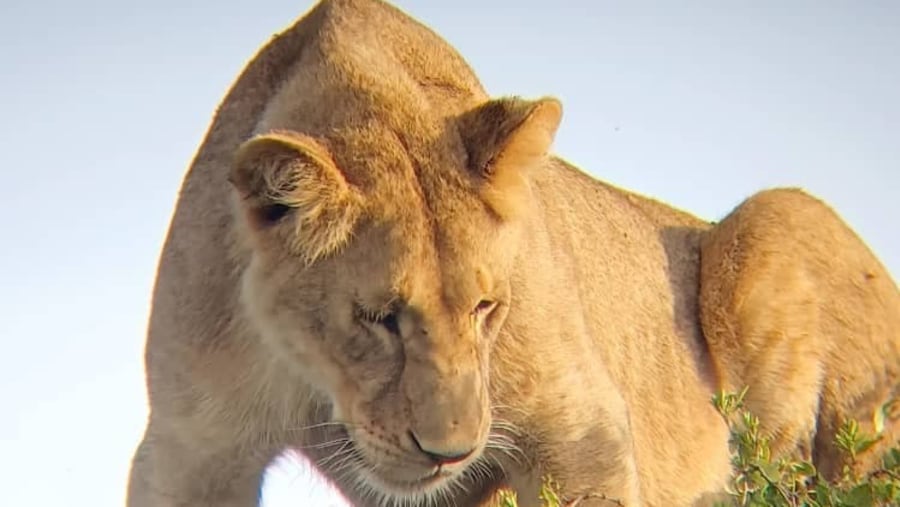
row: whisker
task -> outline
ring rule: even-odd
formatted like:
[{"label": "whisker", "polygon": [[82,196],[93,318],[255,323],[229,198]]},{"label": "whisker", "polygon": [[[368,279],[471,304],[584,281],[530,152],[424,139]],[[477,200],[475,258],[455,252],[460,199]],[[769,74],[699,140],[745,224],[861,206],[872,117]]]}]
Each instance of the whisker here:
[{"label": "whisker", "polygon": [[322,467],[327,467],[329,462],[346,454],[351,453],[355,451],[355,447],[351,446],[352,442],[348,439],[338,450],[331,454],[320,460],[317,460],[317,464]]},{"label": "whisker", "polygon": [[503,404],[495,404],[497,403],[491,405],[491,413],[495,414],[498,412],[515,413],[523,416],[527,416],[528,412],[521,408]]},{"label": "whisker", "polygon": [[333,446],[340,444],[345,444],[351,440],[347,437],[344,437],[320,443],[306,445],[300,446],[292,446],[292,449],[297,450],[304,450],[321,449]]},{"label": "whisker", "polygon": [[[489,438],[485,448],[494,450],[510,458],[517,464],[521,466],[531,462],[522,449],[511,440],[505,439]],[[500,463],[495,456],[491,456],[499,465]]]},{"label": "whisker", "polygon": [[522,429],[515,424],[509,421],[499,417],[495,416],[491,424],[491,430],[502,430],[507,431],[516,435],[522,435],[523,433]]},{"label": "whisker", "polygon": [[519,465],[524,465],[522,459],[520,459],[519,455],[524,456],[522,452],[516,448],[498,447],[493,447],[493,448],[509,458]]},{"label": "whisker", "polygon": [[293,427],[286,427],[285,429],[288,431],[306,431],[323,427],[333,426],[337,426],[345,428],[352,428],[356,426],[352,423],[343,421],[327,421],[303,426]]}]

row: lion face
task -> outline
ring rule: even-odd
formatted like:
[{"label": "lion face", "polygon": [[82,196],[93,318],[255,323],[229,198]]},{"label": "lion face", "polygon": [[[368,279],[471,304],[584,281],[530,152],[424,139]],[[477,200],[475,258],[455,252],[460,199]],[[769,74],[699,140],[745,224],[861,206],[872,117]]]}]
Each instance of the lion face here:
[{"label": "lion face", "polygon": [[[331,129],[328,136],[313,137],[294,130],[271,131],[248,141],[239,151],[231,178],[239,196],[238,215],[251,256],[243,278],[242,300],[267,347],[331,401],[333,421],[341,425],[340,439],[335,441],[333,458],[324,459],[322,466],[357,477],[359,486],[391,498],[417,498],[435,496],[465,475],[483,455],[492,425],[488,375],[491,346],[505,321],[510,303],[510,275],[518,255],[528,193],[527,170],[545,154],[560,115],[557,102],[493,101],[458,119],[457,128],[435,128],[408,139],[373,121]],[[481,136],[480,151],[472,150],[473,140],[459,134],[460,125]],[[510,126],[496,120],[504,112],[512,117]]]}]

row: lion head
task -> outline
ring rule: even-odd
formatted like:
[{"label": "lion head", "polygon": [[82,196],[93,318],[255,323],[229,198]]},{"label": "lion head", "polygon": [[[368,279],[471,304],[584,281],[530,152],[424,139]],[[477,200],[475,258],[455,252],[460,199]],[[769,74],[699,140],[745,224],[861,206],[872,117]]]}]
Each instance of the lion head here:
[{"label": "lion head", "polygon": [[333,420],[341,423],[347,438],[343,461],[365,480],[365,487],[391,498],[411,498],[440,494],[480,461],[492,430],[491,401],[488,390],[490,350],[509,310],[512,269],[516,256],[526,254],[518,246],[531,209],[528,172],[541,166],[562,116],[558,101],[511,98],[472,100],[455,110],[432,103],[412,85],[399,80],[386,87],[366,74],[351,82],[325,76],[334,63],[324,70],[300,74],[272,100],[254,135],[238,149],[230,179],[235,190],[236,210],[250,259],[243,277],[242,302],[268,348],[331,402]]}]

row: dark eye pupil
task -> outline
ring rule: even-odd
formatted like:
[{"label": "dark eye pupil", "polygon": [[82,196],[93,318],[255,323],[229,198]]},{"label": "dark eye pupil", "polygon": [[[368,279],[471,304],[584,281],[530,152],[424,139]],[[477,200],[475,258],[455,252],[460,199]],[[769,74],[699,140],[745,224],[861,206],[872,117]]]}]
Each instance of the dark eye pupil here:
[{"label": "dark eye pupil", "polygon": [[373,311],[361,308],[359,308],[359,317],[369,323],[375,325],[381,326],[389,332],[395,335],[399,335],[400,331],[399,327],[398,316],[395,311]]},{"label": "dark eye pupil", "polygon": [[279,221],[286,216],[291,209],[290,206],[280,203],[276,203],[265,206],[260,209],[261,220],[267,224],[273,224]]},{"label": "dark eye pupil", "polygon": [[375,320],[375,322],[381,325],[392,334],[399,335],[400,333],[398,321],[397,317],[395,313],[387,313],[380,317]]}]

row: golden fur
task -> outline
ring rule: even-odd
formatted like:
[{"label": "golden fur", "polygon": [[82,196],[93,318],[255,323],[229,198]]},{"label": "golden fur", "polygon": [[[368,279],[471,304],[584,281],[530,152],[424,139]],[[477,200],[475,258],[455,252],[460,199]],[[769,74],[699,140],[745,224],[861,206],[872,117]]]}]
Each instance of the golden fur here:
[{"label": "golden fur", "polygon": [[[632,506],[705,505],[721,493],[729,474],[728,432],[709,400],[718,389],[750,386],[749,402],[775,436],[779,451],[810,453],[827,472],[835,471],[834,429],[843,416],[867,417],[899,389],[900,295],[895,284],[862,242],[824,204],[797,190],[773,190],[754,195],[716,227],[671,207],[600,182],[548,153],[563,110],[556,99],[489,98],[464,60],[438,36],[394,8],[375,0],[325,0],[255,55],[224,99],[184,182],[159,267],[145,355],[151,414],[132,466],[128,506],[256,506],[263,468],[286,447],[307,455],[356,505],[487,505],[499,487],[516,488],[523,506],[534,505],[540,478],[549,472],[571,499],[594,492]],[[603,499],[589,498],[579,505],[605,505]],[[895,422],[887,440],[898,440]]]}]

